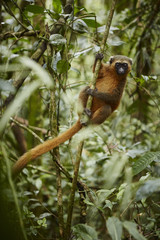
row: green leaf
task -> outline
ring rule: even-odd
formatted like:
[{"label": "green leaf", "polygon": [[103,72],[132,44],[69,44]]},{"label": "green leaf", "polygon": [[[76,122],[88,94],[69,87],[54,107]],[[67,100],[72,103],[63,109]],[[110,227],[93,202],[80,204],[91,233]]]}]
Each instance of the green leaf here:
[{"label": "green leaf", "polygon": [[86,200],[82,201],[88,205],[93,206],[95,205],[91,202],[85,199]]},{"label": "green leaf", "polygon": [[49,41],[50,39],[50,44],[57,46],[58,45],[64,45],[66,43],[66,39],[60,34],[54,34],[50,36]]},{"label": "green leaf", "polygon": [[40,6],[36,5],[29,5],[24,9],[28,12],[30,12],[36,14],[40,14],[44,13],[44,8]]},{"label": "green leaf", "polygon": [[97,240],[98,238],[97,231],[96,233],[95,229],[85,224],[78,224],[74,226],[73,229],[74,234],[82,240]]},{"label": "green leaf", "polygon": [[36,178],[35,185],[36,186],[39,191],[42,186],[42,182],[41,179],[38,178],[37,180]]},{"label": "green leaf", "polygon": [[52,0],[53,7],[55,12],[57,13],[61,13],[62,9],[61,2],[60,0],[54,0],[53,2]]},{"label": "green leaf", "polygon": [[100,204],[101,203],[105,201],[109,195],[111,195],[115,190],[115,188],[114,188],[110,190],[106,189],[103,189],[99,190],[95,193],[97,193],[98,200]]},{"label": "green leaf", "polygon": [[150,164],[154,161],[159,160],[160,160],[160,152],[148,152],[145,154],[134,163],[133,168],[133,175],[136,175],[143,170]]},{"label": "green leaf", "polygon": [[108,44],[112,46],[119,46],[125,43],[124,41],[121,41],[119,37],[115,37],[112,39],[108,39]]},{"label": "green leaf", "polygon": [[39,225],[46,228],[47,226],[46,222],[46,218],[41,219],[43,220],[37,220],[38,225]]},{"label": "green leaf", "polygon": [[100,27],[101,26],[97,21],[96,23],[95,19],[91,19],[83,18],[83,20],[87,25],[88,27],[97,28],[95,27]]},{"label": "green leaf", "polygon": [[83,33],[88,33],[89,31],[88,32],[88,27],[86,23],[82,20],[80,19],[76,19],[73,23],[73,28],[76,32]]},{"label": "green leaf", "polygon": [[136,200],[138,201],[144,198],[148,197],[154,193],[155,192],[156,192],[160,191],[160,178],[155,180],[150,180],[146,182],[145,183],[144,185],[139,188],[136,194]]},{"label": "green leaf", "polygon": [[109,200],[105,200],[105,206],[102,208],[106,209],[104,208],[110,208],[108,209],[112,210],[113,206],[112,202]]},{"label": "green leaf", "polygon": [[5,91],[7,91],[13,93],[15,92],[15,88],[14,87],[10,81],[7,81],[0,79],[0,90]]},{"label": "green leaf", "polygon": [[149,81],[150,77],[149,76],[141,75],[142,77],[145,81],[145,82]]},{"label": "green leaf", "polygon": [[60,60],[59,62],[58,60],[57,66],[57,70],[59,74],[65,73],[66,72],[69,70],[71,65],[70,64],[67,60]]},{"label": "green leaf", "polygon": [[39,216],[39,219],[42,219],[52,215],[52,213],[46,212],[42,214]]},{"label": "green leaf", "polygon": [[112,239],[113,240],[121,240],[122,232],[122,225],[121,221],[117,218],[115,217],[111,217],[109,218],[108,218],[107,222],[106,226],[107,224],[107,228],[110,235]]},{"label": "green leaf", "polygon": [[126,228],[126,229],[135,239],[140,240],[146,240],[146,238],[138,232],[137,227],[137,225],[135,223],[127,221],[126,220],[123,224],[124,228]]},{"label": "green leaf", "polygon": [[90,51],[94,48],[93,47],[89,47],[89,48],[76,52],[75,51],[74,57],[76,58],[80,56],[81,55],[85,55]]}]

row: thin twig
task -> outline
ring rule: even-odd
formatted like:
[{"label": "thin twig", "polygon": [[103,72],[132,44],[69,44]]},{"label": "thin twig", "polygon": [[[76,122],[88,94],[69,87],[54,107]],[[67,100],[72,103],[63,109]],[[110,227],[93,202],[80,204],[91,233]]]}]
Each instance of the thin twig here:
[{"label": "thin twig", "polygon": [[23,36],[29,37],[30,36],[37,36],[40,32],[38,29],[36,32],[27,30],[22,30],[24,31],[16,32],[7,32],[0,34],[0,41],[2,40],[6,40],[6,39],[14,37],[15,38],[19,38]]},{"label": "thin twig", "polygon": [[56,174],[52,172],[38,167],[30,164],[29,163],[28,167],[36,170],[43,173],[50,175],[54,175],[55,177]]},{"label": "thin twig", "polygon": [[30,129],[24,125],[20,123],[13,118],[11,116],[10,120],[23,129],[29,132],[30,133],[37,139],[42,143],[44,142],[37,134]]},{"label": "thin twig", "polygon": [[26,20],[32,28],[35,33],[36,33],[36,31],[33,26],[29,20],[25,15],[24,13],[18,5],[14,0],[11,1],[14,3],[14,4],[19,10],[21,14],[21,16],[24,16]]},{"label": "thin twig", "polygon": [[28,28],[18,19],[16,17],[13,13],[11,9],[9,7],[7,1],[3,1],[3,3],[2,3],[5,9],[17,22],[27,31],[28,31]]}]

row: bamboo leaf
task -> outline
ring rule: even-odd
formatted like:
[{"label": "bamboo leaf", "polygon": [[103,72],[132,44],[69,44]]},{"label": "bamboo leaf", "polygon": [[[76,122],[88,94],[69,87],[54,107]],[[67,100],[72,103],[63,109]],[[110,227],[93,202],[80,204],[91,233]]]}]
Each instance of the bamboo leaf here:
[{"label": "bamboo leaf", "polygon": [[142,171],[150,164],[154,161],[159,161],[160,159],[160,152],[149,152],[145,153],[142,157],[137,160],[133,166],[133,175],[137,175],[138,173]]}]

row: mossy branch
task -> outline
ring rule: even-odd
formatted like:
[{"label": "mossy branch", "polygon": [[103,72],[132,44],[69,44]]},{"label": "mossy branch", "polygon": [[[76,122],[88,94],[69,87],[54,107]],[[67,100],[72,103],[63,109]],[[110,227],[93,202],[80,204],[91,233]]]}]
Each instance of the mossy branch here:
[{"label": "mossy branch", "polygon": [[[54,138],[55,137],[58,135],[58,121],[56,109],[56,82],[53,69],[51,67],[53,53],[49,47],[48,46],[48,51],[47,66],[49,71],[52,76],[54,76],[54,86],[52,90],[50,90],[50,106],[49,110],[50,128],[51,134]],[[56,169],[56,174],[57,192],[57,207],[58,217],[59,231],[60,239],[63,240],[64,240],[64,226],[63,211],[62,184],[61,172],[59,168],[55,162]],[[60,165],[60,158],[59,149],[58,147],[54,149],[53,150],[51,153],[53,157],[53,161],[56,162],[57,161]]]}]

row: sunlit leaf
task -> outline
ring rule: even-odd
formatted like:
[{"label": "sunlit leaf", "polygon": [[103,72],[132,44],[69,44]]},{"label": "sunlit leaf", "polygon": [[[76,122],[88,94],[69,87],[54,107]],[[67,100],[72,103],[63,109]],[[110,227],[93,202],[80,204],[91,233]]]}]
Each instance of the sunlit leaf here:
[{"label": "sunlit leaf", "polygon": [[155,192],[156,192],[160,191],[160,177],[159,179],[151,180],[148,181],[144,183],[144,185],[139,188],[136,194],[136,200],[138,201],[144,199],[142,198],[146,198],[153,194]]},{"label": "sunlit leaf", "polygon": [[75,53],[74,56],[76,58],[82,55],[85,55],[86,54],[94,48],[92,47],[85,49],[81,51]]},{"label": "sunlit leaf", "polygon": [[106,208],[110,208],[108,209],[112,210],[113,205],[111,201],[107,200],[105,200],[105,204],[103,208],[105,209]]},{"label": "sunlit leaf", "polygon": [[96,233],[95,229],[85,224],[78,224],[74,226],[73,229],[74,234],[82,240],[97,240],[98,238],[97,231]]},{"label": "sunlit leaf", "polygon": [[13,93],[15,92],[15,88],[14,87],[10,81],[7,81],[0,79],[0,90],[3,91],[7,91]]},{"label": "sunlit leaf", "polygon": [[46,229],[47,225],[46,222],[46,218],[42,218],[44,219],[37,220],[37,223],[41,226],[45,227]]},{"label": "sunlit leaf", "polygon": [[88,201],[88,199],[87,201],[85,198],[84,203],[88,204],[86,205],[94,206],[94,204],[93,203]]},{"label": "sunlit leaf", "polygon": [[135,239],[140,240],[146,240],[146,238],[138,232],[137,227],[137,225],[135,223],[127,221],[126,220],[123,224],[124,228],[126,228],[126,229]]},{"label": "sunlit leaf", "polygon": [[119,46],[125,43],[124,41],[121,41],[119,37],[115,37],[111,39],[108,39],[108,44],[112,46]]},{"label": "sunlit leaf", "polygon": [[110,190],[106,189],[103,189],[99,190],[96,192],[98,197],[99,202],[102,202],[107,199],[107,197],[111,195],[115,190],[115,188],[114,188]]},{"label": "sunlit leaf", "polygon": [[41,179],[37,178],[39,179],[36,179],[35,186],[38,188],[36,189],[40,189],[42,187],[42,183]]},{"label": "sunlit leaf", "polygon": [[44,213],[39,216],[39,219],[42,219],[52,215],[51,213],[47,212]]},{"label": "sunlit leaf", "polygon": [[64,45],[66,43],[66,39],[60,34],[54,34],[52,35],[51,35],[49,39],[50,43],[51,44],[56,46],[57,45]]},{"label": "sunlit leaf", "polygon": [[76,19],[73,23],[73,29],[78,32],[81,33],[88,33],[89,31],[88,32],[88,27],[86,23],[82,20],[80,19]]},{"label": "sunlit leaf", "polygon": [[113,240],[121,240],[122,232],[122,224],[120,220],[118,218],[114,217],[110,217],[109,219],[108,217],[107,223],[106,223],[108,231],[112,239]]}]

